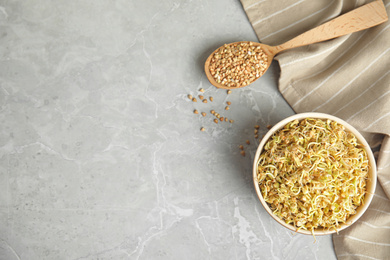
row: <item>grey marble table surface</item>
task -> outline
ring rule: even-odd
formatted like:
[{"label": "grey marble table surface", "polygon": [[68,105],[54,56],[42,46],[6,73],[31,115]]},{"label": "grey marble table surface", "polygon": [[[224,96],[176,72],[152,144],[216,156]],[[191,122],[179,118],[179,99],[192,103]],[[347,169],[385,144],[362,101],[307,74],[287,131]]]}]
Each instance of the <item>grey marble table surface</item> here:
[{"label": "grey marble table surface", "polygon": [[[275,222],[262,207],[256,196],[252,181],[252,162],[257,146],[253,133],[253,126],[259,123],[261,135],[267,132],[266,125],[273,124],[294,113],[277,90],[279,67],[275,62],[264,77],[248,87],[233,91],[230,95],[212,86],[205,77],[203,65],[208,55],[221,44],[241,40],[258,41],[238,0],[96,1],[43,1],[1,0],[0,5],[0,259],[265,259],[336,259],[330,236],[312,237],[292,233]],[[200,87],[205,89],[204,97],[212,96],[215,101],[206,103],[188,101],[187,94],[198,95]],[[215,124],[210,113],[212,109],[235,121]],[[205,117],[193,113],[194,108],[208,113]],[[243,144],[247,156],[241,156],[238,147]],[[230,109],[225,111],[226,101],[231,101]]]}]

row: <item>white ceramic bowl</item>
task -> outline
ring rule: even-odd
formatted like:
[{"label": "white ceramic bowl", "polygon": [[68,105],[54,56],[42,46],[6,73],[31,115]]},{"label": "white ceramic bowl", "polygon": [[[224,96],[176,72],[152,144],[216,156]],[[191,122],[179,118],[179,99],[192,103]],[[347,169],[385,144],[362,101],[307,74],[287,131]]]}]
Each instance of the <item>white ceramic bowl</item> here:
[{"label": "white ceramic bowl", "polygon": [[[311,231],[299,229],[298,232],[296,227],[287,223],[272,213],[270,208],[262,196],[257,179],[257,163],[265,145],[270,137],[277,131],[282,128],[288,123],[294,120],[301,120],[306,118],[329,119],[341,124],[349,131],[355,135],[359,143],[363,145],[366,149],[370,167],[369,176],[367,182],[367,190],[365,196],[364,203],[356,210],[356,214],[349,218],[346,223],[339,225],[338,232],[348,227],[358,220],[362,216],[369,206],[373,198],[376,186],[377,176],[375,159],[371,150],[367,142],[361,134],[351,125],[341,119],[334,116],[322,113],[301,113],[289,117],[279,122],[270,129],[259,144],[254,160],[253,169],[253,176],[254,186],[258,197],[265,209],[278,223],[291,230],[303,234],[312,235]],[[325,235],[334,233],[337,231],[319,228],[314,230],[314,235]]]}]

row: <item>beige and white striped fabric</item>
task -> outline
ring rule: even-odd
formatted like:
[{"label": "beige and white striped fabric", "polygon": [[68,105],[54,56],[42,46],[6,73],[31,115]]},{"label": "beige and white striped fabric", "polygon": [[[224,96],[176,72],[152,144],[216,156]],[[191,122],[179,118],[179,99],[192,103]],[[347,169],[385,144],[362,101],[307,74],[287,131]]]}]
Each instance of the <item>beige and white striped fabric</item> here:
[{"label": "beige and white striped fabric", "polygon": [[[278,89],[296,112],[307,112],[312,111],[328,113],[342,118],[357,128],[362,134],[366,136],[372,148],[379,150],[376,154],[379,184],[371,206],[361,219],[348,229],[333,237],[334,246],[338,259],[390,259],[390,97],[390,21],[378,26],[335,39],[287,51],[276,56],[281,69]],[[355,8],[372,1],[359,0],[241,0],[244,9],[260,41],[270,45],[278,45],[304,32]],[[384,4],[389,15],[390,5],[390,0],[385,0]]]}]

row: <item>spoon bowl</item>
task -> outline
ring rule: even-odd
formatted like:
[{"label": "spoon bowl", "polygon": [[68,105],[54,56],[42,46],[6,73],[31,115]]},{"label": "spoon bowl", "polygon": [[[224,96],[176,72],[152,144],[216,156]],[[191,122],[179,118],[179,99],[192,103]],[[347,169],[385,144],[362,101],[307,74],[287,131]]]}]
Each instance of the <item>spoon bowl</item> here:
[{"label": "spoon bowl", "polygon": [[[308,31],[278,46],[271,46],[255,42],[244,41],[231,43],[220,47],[211,54],[207,59],[205,63],[205,72],[207,77],[211,84],[218,88],[227,89],[241,88],[252,83],[263,75],[269,68],[275,55],[286,50],[311,44],[328,40],[359,31],[378,25],[388,20],[386,9],[383,3],[383,1],[377,0],[353,10]],[[225,46],[233,46],[242,43],[249,43],[256,47],[260,47],[267,57],[267,62],[266,66],[260,75],[246,83],[233,87],[228,85],[232,79],[226,80],[226,84],[222,84],[216,81],[211,72],[210,68],[213,62],[213,57],[219,50]],[[236,56],[235,59],[239,59],[241,58]]]},{"label": "spoon bowl", "polygon": [[[277,51],[276,47],[275,47],[260,43],[247,41],[242,41],[238,42],[234,42],[226,45],[234,46],[243,43],[247,43],[253,45],[251,46],[260,47],[262,51],[266,54],[267,58],[267,63],[265,69],[262,74],[262,75],[267,71],[271,64],[274,56],[276,55]],[[212,59],[216,53],[220,51],[221,48],[224,48],[225,44],[214,51],[214,52],[210,54],[205,63],[205,70],[206,76],[212,85],[216,86],[217,88],[228,89],[232,89],[232,87],[230,87],[220,83],[218,83],[211,73],[210,68],[210,64],[212,61]],[[246,86],[247,85],[242,85],[238,86],[233,88],[239,88]],[[262,76],[260,74],[260,76],[258,78]]]}]

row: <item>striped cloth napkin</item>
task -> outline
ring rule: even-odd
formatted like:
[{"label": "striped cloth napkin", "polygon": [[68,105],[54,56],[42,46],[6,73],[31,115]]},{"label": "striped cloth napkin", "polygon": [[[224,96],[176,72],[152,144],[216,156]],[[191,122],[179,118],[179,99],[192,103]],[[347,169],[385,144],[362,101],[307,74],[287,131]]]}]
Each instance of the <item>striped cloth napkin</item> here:
[{"label": "striped cloth napkin", "polygon": [[[357,128],[367,139],[376,156],[378,172],[378,183],[375,196],[368,210],[359,221],[337,235],[333,235],[333,243],[338,259],[390,259],[390,96],[390,21],[378,26],[328,41],[286,51],[279,54],[274,58],[279,62],[281,72],[279,82],[279,90],[287,101],[296,112],[321,112],[331,114],[341,118]],[[304,32],[355,8],[372,1],[360,0],[241,0],[242,5],[260,41],[265,44],[276,45],[283,43]],[[390,7],[390,0],[385,0],[384,4],[388,14]]]}]

